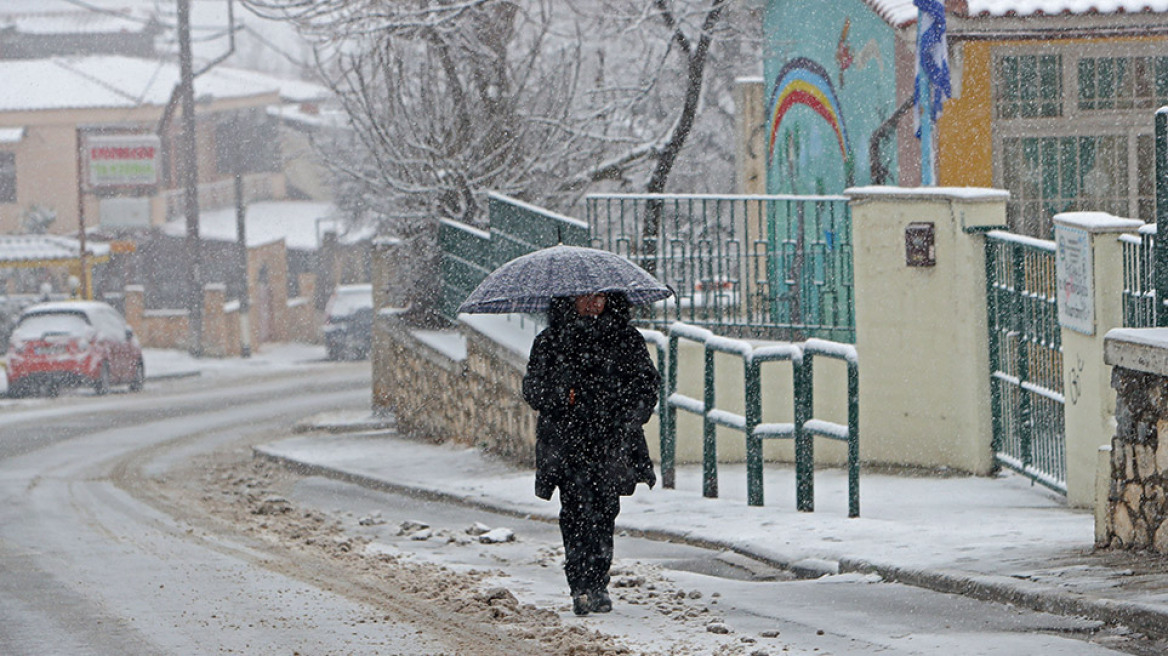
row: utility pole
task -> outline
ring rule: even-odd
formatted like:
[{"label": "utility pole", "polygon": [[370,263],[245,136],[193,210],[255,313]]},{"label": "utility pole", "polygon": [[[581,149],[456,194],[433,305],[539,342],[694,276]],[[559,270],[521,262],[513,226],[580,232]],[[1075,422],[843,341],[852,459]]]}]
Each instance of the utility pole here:
[{"label": "utility pole", "polygon": [[76,131],[77,159],[77,189],[78,201],[79,249],[80,287],[83,299],[92,299],[87,256],[85,202],[84,194],[86,189],[85,178],[85,152],[86,146],[83,133],[80,127]]},{"label": "utility pole", "polygon": [[203,297],[201,263],[201,247],[199,235],[198,174],[197,161],[194,79],[190,33],[190,0],[177,0],[177,20],[181,77],[181,95],[182,129],[179,141],[179,160],[182,185],[184,189],[184,213],[186,225],[185,249],[187,268],[187,303],[190,338],[189,352],[196,357],[201,357],[203,350]]},{"label": "utility pole", "polygon": [[[251,354],[250,301],[248,258],[248,250],[246,240],[246,210],[243,191],[243,174],[238,172],[234,175],[234,184],[236,211],[236,225],[239,259],[238,264],[242,283],[239,300],[240,354],[242,358],[249,358]],[[241,167],[238,158],[235,167]]]}]

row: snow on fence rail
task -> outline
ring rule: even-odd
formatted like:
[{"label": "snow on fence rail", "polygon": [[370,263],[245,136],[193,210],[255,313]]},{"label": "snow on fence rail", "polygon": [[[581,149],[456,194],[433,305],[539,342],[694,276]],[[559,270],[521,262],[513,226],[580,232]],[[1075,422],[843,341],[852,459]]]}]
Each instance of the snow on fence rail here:
[{"label": "snow on fence rail", "polygon": [[[676,411],[680,410],[703,417],[703,496],[718,497],[716,425],[743,432],[746,442],[748,505],[763,506],[763,439],[795,439],[797,508],[802,511],[814,511],[813,488],[814,466],[813,438],[817,436],[847,442],[849,478],[849,517],[859,517],[858,355],[854,346],[815,338],[802,343],[772,343],[758,346],[746,341],[717,336],[707,329],[676,322],[669,327],[667,369],[661,407],[661,468],[664,488],[675,486]],[[813,359],[816,355],[846,362],[848,374],[848,424],[844,425],[813,418]],[[762,423],[761,368],[763,364],[777,361],[792,361],[795,423]],[[744,368],[745,412],[741,414],[716,407],[715,379],[716,352],[742,357]],[[704,352],[703,399],[693,398],[677,392],[678,343],[681,339],[702,344]]]}]

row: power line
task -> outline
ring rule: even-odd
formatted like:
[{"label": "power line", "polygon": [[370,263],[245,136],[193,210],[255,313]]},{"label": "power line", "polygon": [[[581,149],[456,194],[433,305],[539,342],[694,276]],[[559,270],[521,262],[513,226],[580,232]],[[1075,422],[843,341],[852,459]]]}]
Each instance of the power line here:
[{"label": "power line", "polygon": [[[143,18],[130,14],[94,5],[83,0],[60,0],[60,1],[86,10],[92,12],[119,18],[144,25],[161,24],[154,18]],[[164,27],[174,28],[174,25],[164,25]]]}]

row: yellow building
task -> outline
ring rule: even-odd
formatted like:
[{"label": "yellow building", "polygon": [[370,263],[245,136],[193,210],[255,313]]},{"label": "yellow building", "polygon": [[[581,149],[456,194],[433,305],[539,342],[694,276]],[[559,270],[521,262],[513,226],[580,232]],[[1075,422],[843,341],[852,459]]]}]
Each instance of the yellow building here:
[{"label": "yellow building", "polygon": [[[1094,3],[1055,0],[1039,3],[1016,0],[950,0],[947,4],[953,98],[946,102],[938,127],[938,183],[943,186],[997,187],[1009,190],[1008,219],[1012,230],[1049,239],[1053,214],[1075,210],[1098,210],[1151,222],[1155,220],[1154,155],[1154,112],[1168,103],[1168,12],[1162,3],[1133,0]],[[901,139],[901,155],[916,146]],[[896,0],[888,0],[882,4],[903,4]]]}]

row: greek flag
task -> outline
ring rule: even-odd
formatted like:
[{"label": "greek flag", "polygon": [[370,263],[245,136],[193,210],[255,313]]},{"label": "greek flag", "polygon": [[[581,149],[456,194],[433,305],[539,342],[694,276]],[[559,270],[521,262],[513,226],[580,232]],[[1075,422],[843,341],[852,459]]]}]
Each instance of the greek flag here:
[{"label": "greek flag", "polygon": [[917,72],[918,80],[923,75],[927,79],[930,98],[920,98],[925,85],[917,83],[913,101],[919,107],[926,102],[930,103],[930,119],[935,122],[940,115],[944,99],[951,96],[951,88],[946,35],[946,20],[944,2],[940,0],[913,0],[919,12],[918,25],[918,51]]}]

